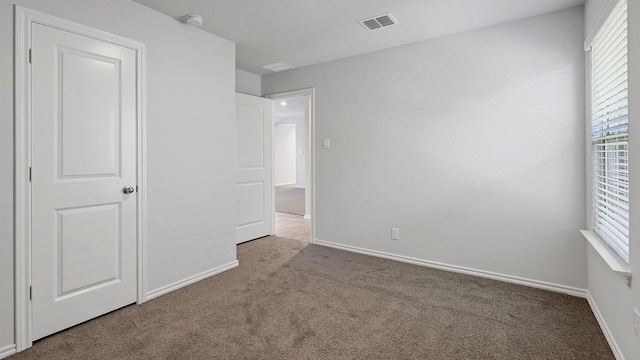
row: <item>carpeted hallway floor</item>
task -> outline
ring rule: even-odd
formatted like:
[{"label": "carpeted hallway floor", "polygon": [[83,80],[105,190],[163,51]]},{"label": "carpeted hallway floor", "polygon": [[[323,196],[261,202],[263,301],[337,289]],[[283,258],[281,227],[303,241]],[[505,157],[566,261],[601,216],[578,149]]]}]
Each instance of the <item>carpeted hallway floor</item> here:
[{"label": "carpeted hallway floor", "polygon": [[275,211],[278,212],[304,216],[305,214],[305,188],[297,188],[293,186],[275,186]]},{"label": "carpeted hallway floor", "polygon": [[452,273],[359,255],[288,239],[268,237],[238,245],[239,267],[138,306],[133,305],[39,341],[30,349],[8,358],[12,360],[33,359],[398,359],[580,359],[614,359],[586,301],[579,298],[486,279]]}]

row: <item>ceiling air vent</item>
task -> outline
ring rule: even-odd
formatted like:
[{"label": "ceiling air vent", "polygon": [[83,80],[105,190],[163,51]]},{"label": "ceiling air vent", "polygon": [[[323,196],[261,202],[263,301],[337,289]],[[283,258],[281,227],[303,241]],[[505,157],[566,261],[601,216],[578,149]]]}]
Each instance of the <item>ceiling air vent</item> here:
[{"label": "ceiling air vent", "polygon": [[399,23],[392,14],[388,13],[371,18],[365,19],[359,21],[360,24],[370,31]]},{"label": "ceiling air vent", "polygon": [[286,70],[293,69],[294,67],[290,65],[280,62],[276,62],[274,63],[265,65],[261,66],[261,67],[274,72],[278,72]]}]

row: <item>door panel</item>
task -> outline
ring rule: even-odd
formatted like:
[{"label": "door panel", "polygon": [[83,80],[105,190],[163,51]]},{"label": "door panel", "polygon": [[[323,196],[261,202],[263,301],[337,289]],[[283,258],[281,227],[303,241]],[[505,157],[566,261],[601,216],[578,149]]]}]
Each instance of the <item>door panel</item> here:
[{"label": "door panel", "polygon": [[237,111],[238,145],[238,160],[237,158],[238,169],[264,169],[265,153],[264,149],[265,141],[265,128],[264,119],[266,114],[262,106],[257,104],[250,104],[243,102],[238,102]]},{"label": "door panel", "polygon": [[[68,177],[94,175],[105,175],[120,176],[119,166],[120,152],[119,144],[120,114],[118,93],[121,86],[121,64],[120,60],[58,46],[57,55],[60,69],[58,83],[61,87],[58,93],[67,95],[59,98],[60,103],[58,121],[58,131],[61,136],[58,142],[60,155],[59,159],[62,177]],[[89,87],[93,92],[86,92]]]},{"label": "door panel", "polygon": [[[57,211],[57,245],[55,249],[56,274],[57,292],[55,301],[73,294],[102,285],[108,282],[120,280],[121,276],[120,217],[120,204],[107,204],[109,205],[93,206],[60,210]],[[85,232],[88,227],[92,230],[92,234],[89,238]]]},{"label": "door panel", "polygon": [[136,186],[136,55],[134,50],[39,24],[33,24],[32,33],[32,283],[33,340],[37,339],[135,302],[137,285],[136,210],[136,193],[125,194],[121,191],[126,185]]},{"label": "door panel", "polygon": [[236,174],[237,218],[236,241],[238,243],[273,234],[272,144],[271,121],[271,101],[263,98],[241,94],[237,94],[237,149]]},{"label": "door panel", "polygon": [[239,227],[258,223],[264,221],[264,215],[263,210],[265,206],[264,199],[265,195],[264,182],[257,182],[255,183],[246,183],[237,185],[238,201],[238,206],[237,223]]}]

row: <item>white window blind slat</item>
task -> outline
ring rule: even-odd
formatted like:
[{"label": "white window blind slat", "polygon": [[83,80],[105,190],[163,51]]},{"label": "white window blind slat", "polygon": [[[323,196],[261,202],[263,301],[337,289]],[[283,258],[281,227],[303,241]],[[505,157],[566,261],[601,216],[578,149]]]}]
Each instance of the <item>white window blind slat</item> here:
[{"label": "white window blind slat", "polygon": [[593,91],[593,96],[600,100],[596,105],[601,106],[606,103],[612,99],[618,100],[622,100],[625,96],[625,92],[628,88],[628,73],[623,73],[611,79],[610,83],[606,83],[599,87],[594,86]]},{"label": "white window blind slat", "polygon": [[[600,225],[602,226],[597,227],[597,228],[596,232],[604,238],[607,242],[611,242],[614,246],[613,249],[617,251],[617,248],[621,249],[624,253],[628,253],[628,245],[624,243],[621,239],[617,238],[616,234],[612,233],[609,229],[601,224]],[[601,235],[604,234],[604,236]]]},{"label": "white window blind slat", "polygon": [[612,228],[621,233],[628,238],[629,235],[629,229],[623,225],[629,219],[618,215],[614,212],[610,211],[611,207],[598,206],[597,209],[599,211],[603,214],[602,220],[608,223],[608,227]]},{"label": "white window blind slat", "polygon": [[603,201],[603,199],[599,199],[596,206],[595,210],[605,215],[603,219],[609,222],[612,219],[618,222],[616,223],[611,223],[611,225],[620,231],[624,233],[628,233],[628,225],[625,224],[628,222],[628,218],[626,215],[627,209],[623,206],[617,206],[607,201]]},{"label": "white window blind slat", "polygon": [[627,10],[626,4],[621,5],[609,15],[611,16],[601,29],[597,36],[593,39],[592,45],[596,45],[601,49],[609,52],[612,46],[616,45],[615,39],[617,39],[623,34],[622,36],[626,36]]},{"label": "white window blind slat", "polygon": [[591,91],[592,117],[591,121],[592,147],[593,220],[592,225],[593,229],[624,261],[628,262],[629,244],[629,176],[628,125],[629,121],[628,110],[628,77],[627,0],[621,0],[595,38],[591,45]]},{"label": "white window blind slat", "polygon": [[[592,59],[594,64],[598,66],[605,62],[611,64],[610,59],[617,56],[620,56],[625,53],[621,50],[627,46],[623,40],[628,36],[625,32],[621,32],[620,34],[616,34],[616,36],[611,38],[609,43],[604,44],[600,44],[601,46],[600,50]],[[627,26],[626,22],[622,24],[623,29]]]},{"label": "white window blind slat", "polygon": [[[603,176],[598,176],[598,179],[596,179],[597,185],[596,183],[597,188],[602,188],[614,186],[617,190],[621,197],[624,196],[628,197],[628,180],[622,178],[618,180],[608,180],[602,181]],[[618,174],[614,174],[615,177]]]},{"label": "white window blind slat", "polygon": [[605,23],[601,28],[591,44],[597,44],[606,43],[613,38],[612,34],[620,29],[620,24],[627,21],[627,7],[626,0],[620,2],[616,8],[614,9]]},{"label": "white window blind slat", "polygon": [[610,116],[614,116],[617,118],[622,116],[628,114],[628,98],[626,97],[616,104],[620,107],[610,109],[605,107],[601,109],[596,107],[594,110],[595,111],[594,116],[598,116],[599,120],[591,123],[594,125],[601,123],[601,118],[610,114]]},{"label": "white window blind slat", "polygon": [[[617,191],[603,190],[604,187],[608,188],[612,186],[611,182],[606,183],[598,182],[597,187],[599,191],[595,194],[596,196],[596,201],[601,198],[605,200],[616,200],[616,204],[618,208],[621,208],[628,211],[628,207],[624,205],[626,205],[626,199],[628,199],[628,191]],[[628,218],[628,216],[625,217]]]},{"label": "white window blind slat", "polygon": [[[624,60],[627,56],[628,50],[628,46],[624,45],[618,45],[614,50],[613,54],[604,54],[598,59],[593,58],[593,64],[598,67],[599,67],[597,75],[600,76],[608,71],[610,71],[614,68],[616,64]],[[627,41],[626,37],[620,39],[620,41]]]},{"label": "white window blind slat", "polygon": [[[593,95],[603,99],[603,100],[611,97],[611,96],[621,92],[628,87],[624,84],[628,82],[628,73],[626,72],[613,74],[608,78],[604,80],[607,80],[601,84],[594,84],[594,91]],[[624,65],[628,60],[624,58],[624,62],[620,66]],[[618,90],[611,94],[607,94],[614,90]],[[615,71],[621,71],[620,69]]]},{"label": "white window blind slat", "polygon": [[609,41],[605,43],[600,43],[600,51],[592,57],[594,64],[598,66],[605,62],[611,64],[611,58],[621,54],[620,50],[627,46],[626,41],[627,34],[626,31],[627,23],[626,21],[621,24],[621,32],[613,35],[612,37],[608,39]]},{"label": "white window blind slat", "polygon": [[624,245],[628,245],[625,239],[628,239],[628,230],[626,235],[621,230],[617,228],[612,224],[614,220],[603,217],[599,224],[602,229],[605,230],[608,235],[617,242]]},{"label": "white window blind slat", "polygon": [[[605,67],[598,64],[594,63],[595,66],[601,66],[598,70],[597,77],[605,77],[612,72],[617,69],[616,65],[622,63],[626,61],[628,51],[628,47],[624,46],[616,49],[618,53],[610,57],[605,58],[602,62]],[[597,85],[601,82],[599,82],[595,85]]]},{"label": "white window blind slat", "polygon": [[621,99],[620,96],[624,97],[625,92],[628,88],[628,75],[625,71],[624,73],[616,74],[614,78],[613,76],[608,83],[604,83],[599,86],[594,85],[592,95],[599,100],[598,105],[602,104],[605,101],[615,97],[619,100]]}]

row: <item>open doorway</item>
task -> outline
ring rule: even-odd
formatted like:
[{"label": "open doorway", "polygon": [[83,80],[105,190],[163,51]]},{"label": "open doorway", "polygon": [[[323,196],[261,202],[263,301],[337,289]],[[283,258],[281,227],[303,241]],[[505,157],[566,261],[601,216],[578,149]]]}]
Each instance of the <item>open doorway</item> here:
[{"label": "open doorway", "polygon": [[295,239],[307,242],[312,242],[311,219],[311,177],[310,160],[311,138],[310,133],[311,95],[285,94],[271,95],[273,115],[274,201],[275,232],[277,236]]}]

